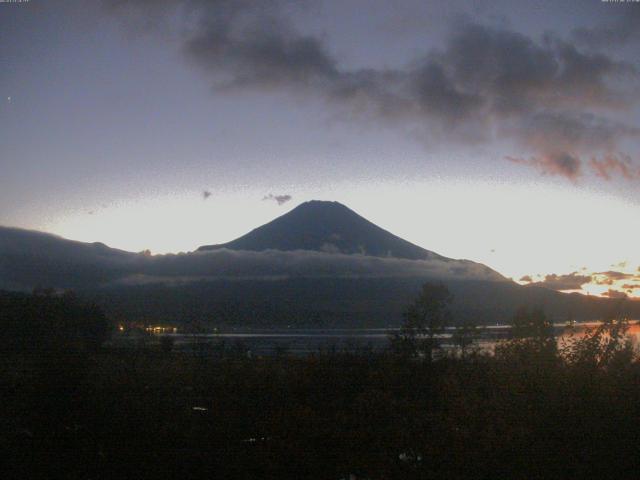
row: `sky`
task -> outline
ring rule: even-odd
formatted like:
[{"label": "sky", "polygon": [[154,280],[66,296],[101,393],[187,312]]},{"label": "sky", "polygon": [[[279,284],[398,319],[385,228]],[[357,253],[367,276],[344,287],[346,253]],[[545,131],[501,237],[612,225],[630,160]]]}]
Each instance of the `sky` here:
[{"label": "sky", "polygon": [[99,241],[128,251],[177,252],[229,241],[311,199],[336,200],[397,235],[441,255],[478,261],[521,283],[538,282],[555,289],[611,296],[640,296],[640,165],[640,2],[609,2],[598,0],[513,1],[249,0],[33,0],[0,3],[0,225],[45,231],[78,241]]}]

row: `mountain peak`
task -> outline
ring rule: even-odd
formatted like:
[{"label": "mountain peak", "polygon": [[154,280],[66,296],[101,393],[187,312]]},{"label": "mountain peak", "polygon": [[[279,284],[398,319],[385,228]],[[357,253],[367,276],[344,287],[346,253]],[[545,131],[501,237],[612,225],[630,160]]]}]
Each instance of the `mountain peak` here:
[{"label": "mountain peak", "polygon": [[235,250],[261,251],[266,250],[304,250],[323,251],[329,253],[360,254],[381,257],[389,257],[410,259],[445,258],[402,239],[370,222],[346,206],[336,201],[327,201],[313,200],[302,203],[287,213],[233,241],[219,245],[201,246],[198,251],[224,248]]},{"label": "mountain peak", "polygon": [[320,212],[332,212],[335,214],[346,214],[359,215],[343,204],[336,201],[314,200],[310,200],[300,204],[290,211],[289,213],[302,212],[307,215],[314,215]]},{"label": "mountain peak", "polygon": [[336,201],[316,200],[310,200],[300,204],[293,209],[310,208],[340,208],[351,211],[348,207]]}]

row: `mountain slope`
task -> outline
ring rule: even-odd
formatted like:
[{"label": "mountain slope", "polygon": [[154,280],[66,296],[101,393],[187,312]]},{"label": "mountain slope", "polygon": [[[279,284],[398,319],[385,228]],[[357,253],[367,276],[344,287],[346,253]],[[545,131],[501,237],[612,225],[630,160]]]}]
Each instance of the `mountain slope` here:
[{"label": "mountain slope", "polygon": [[[0,288],[26,290],[39,286],[58,288],[92,288],[115,284],[135,285],[143,283],[164,283],[169,284],[219,280],[234,281],[250,279],[271,281],[276,278],[353,278],[418,277],[441,281],[454,279],[467,280],[505,281],[504,277],[484,265],[466,260],[450,260],[436,255],[420,260],[296,249],[287,251],[270,247],[262,251],[240,250],[222,248],[175,255],[148,255],[132,253],[110,248],[100,243],[86,243],[69,240],[45,233],[12,228],[0,227]],[[379,229],[385,236],[402,245],[402,240]],[[378,229],[370,223],[370,229]]]},{"label": "mountain slope", "polygon": [[100,243],[87,243],[69,240],[55,235],[34,231],[0,226],[0,288],[20,290],[27,290],[37,286],[64,288],[74,288],[106,282],[119,278],[126,273],[126,266],[140,255],[112,248]]},{"label": "mountain slope", "polygon": [[401,258],[414,260],[437,259],[444,260],[448,259],[404,240],[370,222],[345,206],[337,202],[319,201],[310,201],[300,205],[289,212],[233,241],[224,244],[202,246],[197,251],[204,251],[225,248],[233,250],[263,251],[269,249],[286,251],[297,250],[306,250],[323,251],[329,253],[362,254],[370,256]]},{"label": "mountain slope", "polygon": [[[537,287],[522,287],[480,263],[446,258],[407,242],[369,222],[344,206],[334,202],[308,202],[273,221],[228,244],[204,247],[188,254],[150,256],[113,249],[99,243],[81,243],[34,231],[0,227],[0,289],[29,290],[36,286],[76,289],[79,294],[95,301],[116,318],[178,322],[195,320],[235,326],[325,326],[346,327],[399,325],[405,308],[417,294],[423,281],[445,282],[454,294],[453,312],[458,322],[467,319],[482,323],[506,322],[519,305],[540,306],[555,320],[595,320],[619,306],[616,300],[565,294]],[[640,318],[640,301],[627,301],[625,307],[630,318]]]}]

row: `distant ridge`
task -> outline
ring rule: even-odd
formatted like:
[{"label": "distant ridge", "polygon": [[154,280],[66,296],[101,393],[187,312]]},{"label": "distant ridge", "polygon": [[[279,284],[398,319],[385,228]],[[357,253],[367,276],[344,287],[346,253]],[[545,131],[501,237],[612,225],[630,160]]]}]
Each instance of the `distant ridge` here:
[{"label": "distant ridge", "polygon": [[51,287],[57,290],[72,288],[85,299],[96,302],[114,317],[143,321],[152,318],[157,321],[175,322],[188,321],[216,322],[221,325],[270,327],[294,325],[302,327],[316,326],[345,328],[400,325],[406,308],[425,281],[444,282],[454,294],[452,310],[456,320],[491,324],[508,322],[517,308],[523,305],[543,308],[552,320],[598,320],[619,311],[634,319],[640,318],[640,301],[629,300],[622,304],[620,300],[561,293],[537,286],[521,286],[484,265],[467,260],[448,259],[405,241],[371,223],[341,204],[334,202],[307,202],[271,222],[228,244],[201,248],[210,252],[152,256],[113,249],[100,243],[83,243],[44,233],[0,226],[0,289],[29,291],[36,287]]},{"label": "distant ridge", "polygon": [[389,257],[416,260],[432,259],[447,260],[447,258],[413,244],[375,225],[341,203],[315,200],[301,204],[289,212],[262,226],[230,242],[223,244],[201,246],[198,251],[222,249],[257,251],[272,250],[280,250],[284,251],[301,250],[323,251],[330,253],[357,254],[380,257]]}]

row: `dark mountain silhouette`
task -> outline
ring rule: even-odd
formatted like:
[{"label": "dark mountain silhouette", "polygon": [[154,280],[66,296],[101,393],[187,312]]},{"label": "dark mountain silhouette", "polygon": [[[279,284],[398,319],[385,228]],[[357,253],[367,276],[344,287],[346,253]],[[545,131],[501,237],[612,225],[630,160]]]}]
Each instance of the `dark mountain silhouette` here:
[{"label": "dark mountain silhouette", "polygon": [[35,287],[71,288],[76,289],[98,288],[122,284],[131,286],[143,283],[191,283],[195,281],[231,280],[235,281],[251,279],[269,281],[286,278],[358,278],[417,277],[435,280],[468,280],[507,281],[500,274],[481,264],[465,260],[453,260],[438,256],[422,260],[303,250],[286,251],[271,249],[262,251],[234,250],[223,248],[184,254],[148,255],[117,250],[100,243],[86,243],[68,240],[51,234],[0,226],[0,288],[28,291]]},{"label": "dark mountain silhouette", "polygon": [[[155,321],[172,323],[198,321],[216,326],[269,328],[274,327],[314,327],[347,328],[400,326],[405,309],[419,294],[422,283],[432,279],[419,277],[349,278],[308,278],[287,278],[271,281],[249,279],[234,281],[213,280],[174,285],[153,284],[124,287],[107,287],[92,291],[88,299],[99,304],[113,317],[142,320],[151,318]],[[558,292],[535,286],[525,287],[513,282],[445,280],[454,297],[452,308],[454,322],[468,321],[491,325],[508,323],[520,306],[541,307],[553,322],[598,320],[612,314],[622,313],[633,319],[640,319],[640,302],[633,300],[624,301]]]},{"label": "dark mountain silhouette", "polygon": [[204,251],[223,248],[234,250],[263,251],[272,249],[285,251],[300,250],[321,251],[331,253],[360,254],[371,256],[401,258],[415,260],[433,259],[450,260],[413,244],[375,225],[347,207],[337,202],[321,201],[309,201],[298,206],[289,212],[233,241],[224,244],[202,246],[197,251]]},{"label": "dark mountain silhouette", "polygon": [[[378,227],[338,202],[306,202],[271,222],[227,244],[201,247],[198,251],[186,254],[152,256],[113,249],[101,243],[82,243],[43,233],[0,226],[0,289],[29,290],[35,287],[72,288],[81,296],[96,302],[114,317],[134,320],[153,319],[171,322],[198,321],[237,326],[326,326],[343,327],[399,325],[404,309],[425,281],[445,282],[454,294],[453,312],[458,320],[468,319],[481,323],[507,322],[518,306],[540,306],[556,321],[568,319],[589,320],[601,318],[618,307],[620,302],[616,300],[565,294],[539,287],[523,287],[481,264],[466,260],[450,259],[412,244]],[[626,311],[633,318],[640,318],[640,301],[626,301]]]},{"label": "dark mountain silhouette", "polygon": [[139,255],[108,247],[101,242],[89,243],[69,240],[55,235],[34,231],[0,226],[0,288],[28,290],[34,287],[74,288],[93,285],[117,279],[126,272],[125,266]]}]

